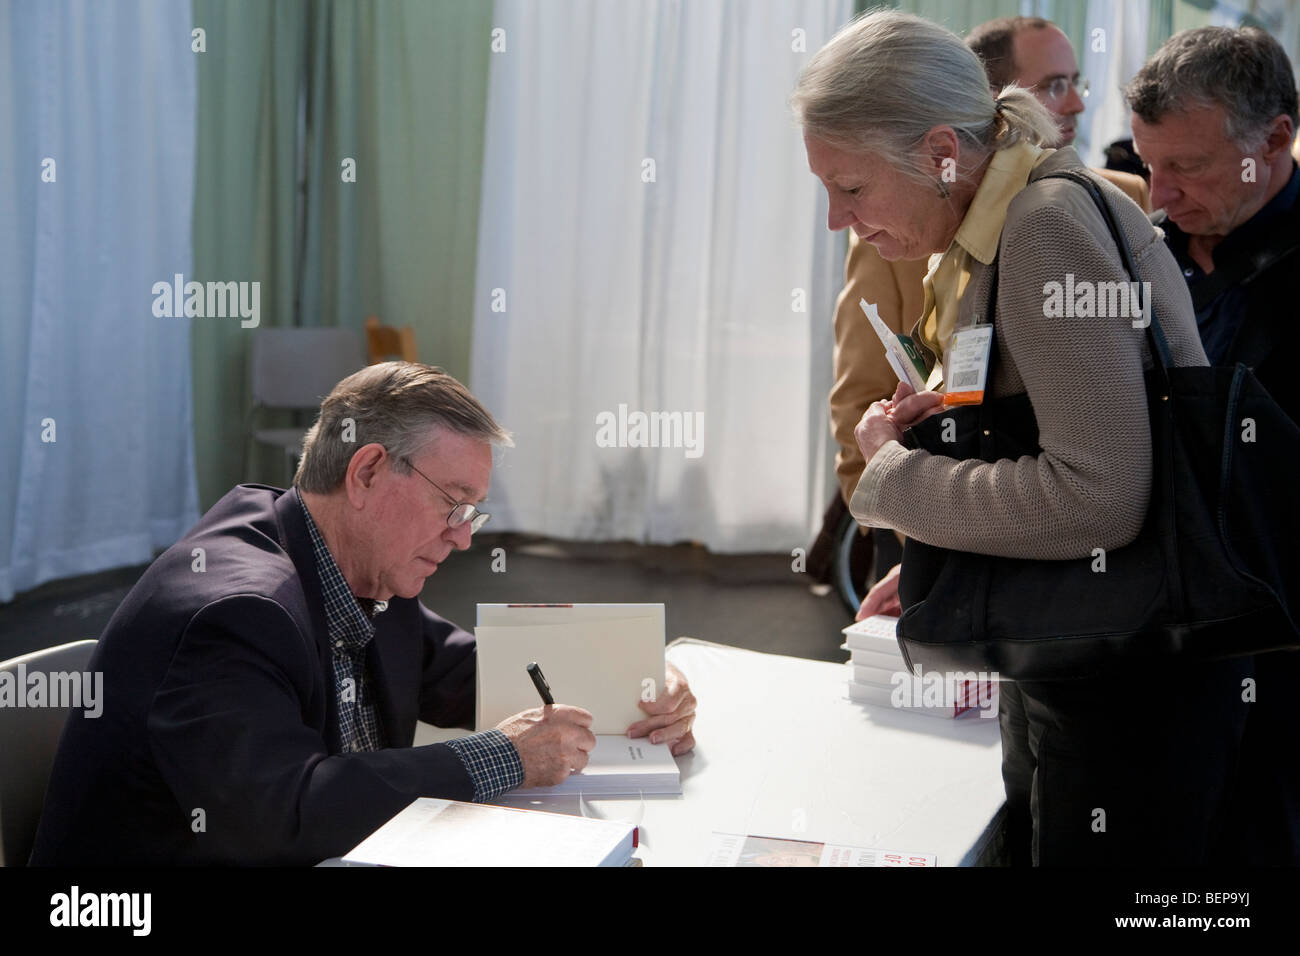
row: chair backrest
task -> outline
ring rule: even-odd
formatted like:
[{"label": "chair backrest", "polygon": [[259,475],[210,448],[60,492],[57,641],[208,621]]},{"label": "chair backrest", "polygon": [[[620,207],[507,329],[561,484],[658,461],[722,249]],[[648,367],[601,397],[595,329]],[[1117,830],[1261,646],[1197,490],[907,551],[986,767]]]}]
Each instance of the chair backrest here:
[{"label": "chair backrest", "polygon": [[[0,706],[0,866],[24,866],[31,852],[57,747],[68,716],[74,708],[66,698],[71,682],[49,679],[50,673],[83,674],[97,641],[83,640],[31,653],[0,663],[0,680],[11,684],[13,691],[27,702],[32,673],[45,673],[44,706]],[[91,702],[84,695],[76,704],[83,709],[91,709]],[[81,694],[86,691],[80,677],[75,677]]]},{"label": "chair backrest", "polygon": [[361,332],[353,329],[331,328],[268,328],[255,331],[252,342],[250,383],[254,404],[270,408],[315,409],[338,382],[366,365]]},{"label": "chair backrest", "polygon": [[369,364],[373,365],[394,357],[410,362],[418,361],[413,327],[409,325],[399,328],[383,325],[377,316],[371,315],[365,321]]}]

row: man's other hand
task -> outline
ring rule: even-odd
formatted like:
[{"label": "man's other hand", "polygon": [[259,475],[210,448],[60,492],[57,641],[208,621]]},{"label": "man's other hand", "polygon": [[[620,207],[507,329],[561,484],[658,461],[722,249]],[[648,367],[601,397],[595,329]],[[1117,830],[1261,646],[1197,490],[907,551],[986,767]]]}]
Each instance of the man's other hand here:
[{"label": "man's other hand", "polygon": [[593,718],[590,712],[579,707],[557,704],[527,710],[504,720],[496,727],[511,740],[519,755],[524,769],[523,788],[559,785],[573,772],[582,770],[587,764],[590,752],[597,743],[591,729]]},{"label": "man's other hand", "polygon": [[654,700],[641,700],[638,705],[650,717],[632,724],[627,730],[628,736],[635,738],[649,735],[652,743],[666,742],[670,744],[670,752],[675,756],[687,753],[696,745],[692,730],[695,718],[696,699],[691,691],[684,675],[671,663],[665,663],[665,688]]}]

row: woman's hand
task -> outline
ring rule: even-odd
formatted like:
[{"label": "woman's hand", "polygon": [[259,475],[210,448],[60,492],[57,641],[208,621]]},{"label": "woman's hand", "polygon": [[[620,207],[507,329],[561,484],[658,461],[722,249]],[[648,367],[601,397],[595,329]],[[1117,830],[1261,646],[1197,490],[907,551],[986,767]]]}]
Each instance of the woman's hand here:
[{"label": "woman's hand", "polygon": [[864,598],[855,617],[855,621],[861,621],[878,614],[897,616],[901,615],[901,603],[898,596],[898,588],[901,564],[897,564],[875,584]]},{"label": "woman's hand", "polygon": [[942,409],[943,394],[928,390],[917,393],[906,383],[900,382],[891,400],[874,402],[868,409],[855,429],[855,438],[866,462],[870,462],[879,448],[889,441],[902,441],[902,432]]}]

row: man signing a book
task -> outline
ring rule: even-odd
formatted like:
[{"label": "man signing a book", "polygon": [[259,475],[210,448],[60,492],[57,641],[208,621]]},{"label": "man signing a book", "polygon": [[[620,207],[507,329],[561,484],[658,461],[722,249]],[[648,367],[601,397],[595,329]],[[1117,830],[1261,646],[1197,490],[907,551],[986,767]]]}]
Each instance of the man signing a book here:
[{"label": "man signing a book", "polygon": [[[335,386],[307,436],[293,489],[238,485],[145,572],[111,619],[88,666],[104,675],[104,707],[98,719],[74,711],[61,740],[31,861],[34,865],[309,864],[344,853],[418,796],[485,802],[512,788],[554,785],[584,766],[594,745],[590,712],[561,704],[523,711],[488,730],[445,743],[412,747],[417,718],[444,727],[473,725],[476,649],[473,636],[428,610],[417,600],[426,580],[454,550],[464,550],[488,518],[475,507],[487,496],[494,445],[509,445],[510,437],[463,385],[441,370],[416,363],[390,362],[358,371]],[[664,692],[639,705],[647,717],[628,728],[629,735],[668,743],[674,756],[692,750],[695,698],[681,674],[668,664]]]}]

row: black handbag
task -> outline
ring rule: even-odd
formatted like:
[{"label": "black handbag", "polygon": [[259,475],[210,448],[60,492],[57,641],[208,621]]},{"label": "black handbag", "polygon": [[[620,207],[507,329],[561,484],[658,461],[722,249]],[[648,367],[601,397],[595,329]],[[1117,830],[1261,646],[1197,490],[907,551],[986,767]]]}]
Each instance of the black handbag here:
[{"label": "black handbag", "polygon": [[[1020,560],[938,548],[907,539],[898,592],[903,609],[897,635],[910,670],[995,672],[1014,680],[1051,680],[1101,675],[1137,662],[1210,660],[1300,647],[1295,611],[1300,577],[1300,509],[1295,492],[1300,461],[1300,430],[1245,367],[1176,367],[1153,308],[1147,336],[1154,367],[1145,374],[1154,461],[1148,513],[1136,540],[1105,555],[1105,571],[1094,570],[1095,560]],[[990,461],[1039,454],[1037,422],[1027,395],[1018,394],[936,414],[907,431],[906,443],[936,455]],[[1101,211],[1132,281],[1140,282],[1132,255],[1100,190],[1087,176],[1069,171],[1051,174],[1083,185]],[[991,323],[996,300],[996,271],[988,310]]]}]

